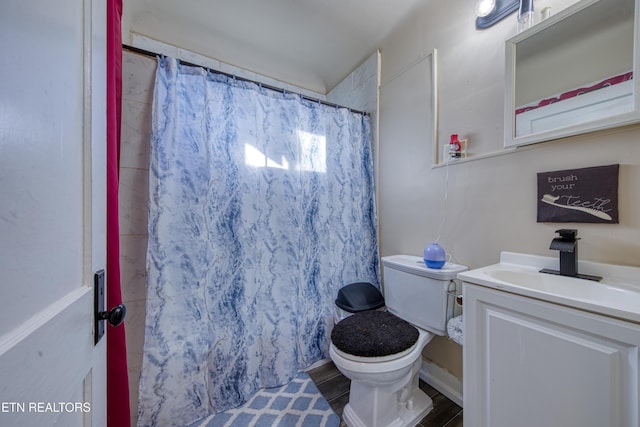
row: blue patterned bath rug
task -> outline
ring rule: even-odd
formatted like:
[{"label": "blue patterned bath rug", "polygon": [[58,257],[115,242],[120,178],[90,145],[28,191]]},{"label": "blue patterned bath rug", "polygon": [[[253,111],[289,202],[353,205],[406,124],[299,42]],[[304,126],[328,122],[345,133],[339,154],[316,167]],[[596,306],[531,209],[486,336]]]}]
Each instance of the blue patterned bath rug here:
[{"label": "blue patterned bath rug", "polygon": [[340,419],[333,411],[308,375],[304,372],[299,372],[291,382],[283,386],[259,390],[245,405],[216,414],[207,417],[190,425],[189,427],[339,427]]}]

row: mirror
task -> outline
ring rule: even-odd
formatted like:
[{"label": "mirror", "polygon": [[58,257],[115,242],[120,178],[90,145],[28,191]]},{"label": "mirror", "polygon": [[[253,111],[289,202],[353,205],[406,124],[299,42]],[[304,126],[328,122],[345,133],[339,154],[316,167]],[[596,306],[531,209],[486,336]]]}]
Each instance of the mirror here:
[{"label": "mirror", "polygon": [[638,78],[634,75],[638,59],[638,31],[636,19],[637,0],[582,0],[506,41],[505,147],[520,146],[632,123],[640,121]]}]

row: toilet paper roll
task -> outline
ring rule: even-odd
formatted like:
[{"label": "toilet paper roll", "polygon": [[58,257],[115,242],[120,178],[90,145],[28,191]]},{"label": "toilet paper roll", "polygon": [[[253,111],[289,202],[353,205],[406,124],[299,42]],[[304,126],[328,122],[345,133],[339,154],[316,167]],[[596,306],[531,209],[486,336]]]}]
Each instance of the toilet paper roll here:
[{"label": "toilet paper roll", "polygon": [[449,336],[451,340],[462,346],[464,340],[463,319],[462,315],[453,318],[448,321],[447,326],[447,331]]}]

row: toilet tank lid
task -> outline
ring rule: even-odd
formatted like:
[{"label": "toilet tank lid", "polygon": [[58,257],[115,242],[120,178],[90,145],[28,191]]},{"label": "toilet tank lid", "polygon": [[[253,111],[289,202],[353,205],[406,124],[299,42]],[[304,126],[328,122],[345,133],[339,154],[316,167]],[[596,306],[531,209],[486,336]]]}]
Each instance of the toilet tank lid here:
[{"label": "toilet tank lid", "polygon": [[340,289],[335,304],[340,308],[350,313],[354,313],[371,310],[375,310],[384,306],[385,302],[384,297],[377,287],[370,283],[364,282],[358,282],[349,284]]},{"label": "toilet tank lid", "polygon": [[458,264],[448,262],[440,269],[433,269],[426,266],[423,258],[421,257],[409,255],[394,255],[392,256],[382,257],[382,262],[385,267],[438,280],[450,280],[455,279],[458,273],[468,270],[468,267]]}]

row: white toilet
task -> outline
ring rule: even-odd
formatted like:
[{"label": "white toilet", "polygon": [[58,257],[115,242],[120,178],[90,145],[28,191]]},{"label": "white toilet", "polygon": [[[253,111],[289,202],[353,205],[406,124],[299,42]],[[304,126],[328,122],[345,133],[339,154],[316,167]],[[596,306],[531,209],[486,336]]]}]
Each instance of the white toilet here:
[{"label": "white toilet", "polygon": [[[382,258],[384,277],[384,297],[387,311],[406,322],[388,322],[388,313],[370,311],[356,314],[339,322],[333,329],[340,334],[341,340],[336,335],[330,346],[330,356],[336,366],[351,382],[349,401],[344,409],[343,418],[349,427],[394,427],[415,426],[432,408],[433,402],[418,386],[418,375],[422,362],[421,351],[435,335],[446,335],[447,323],[454,313],[456,285],[454,281],[458,272],[466,270],[465,266],[449,263],[439,270],[427,268],[420,256],[396,255]],[[351,345],[344,346],[345,336],[355,346],[368,341],[383,340],[395,341],[394,335],[411,337],[388,351],[398,351],[389,355],[387,350],[374,351],[375,356],[363,356],[359,349],[353,350]],[[369,334],[376,334],[378,330],[387,330],[386,336],[370,339]],[[365,322],[380,321],[379,327],[357,324],[361,321]],[[397,327],[397,334],[392,330]]]}]

